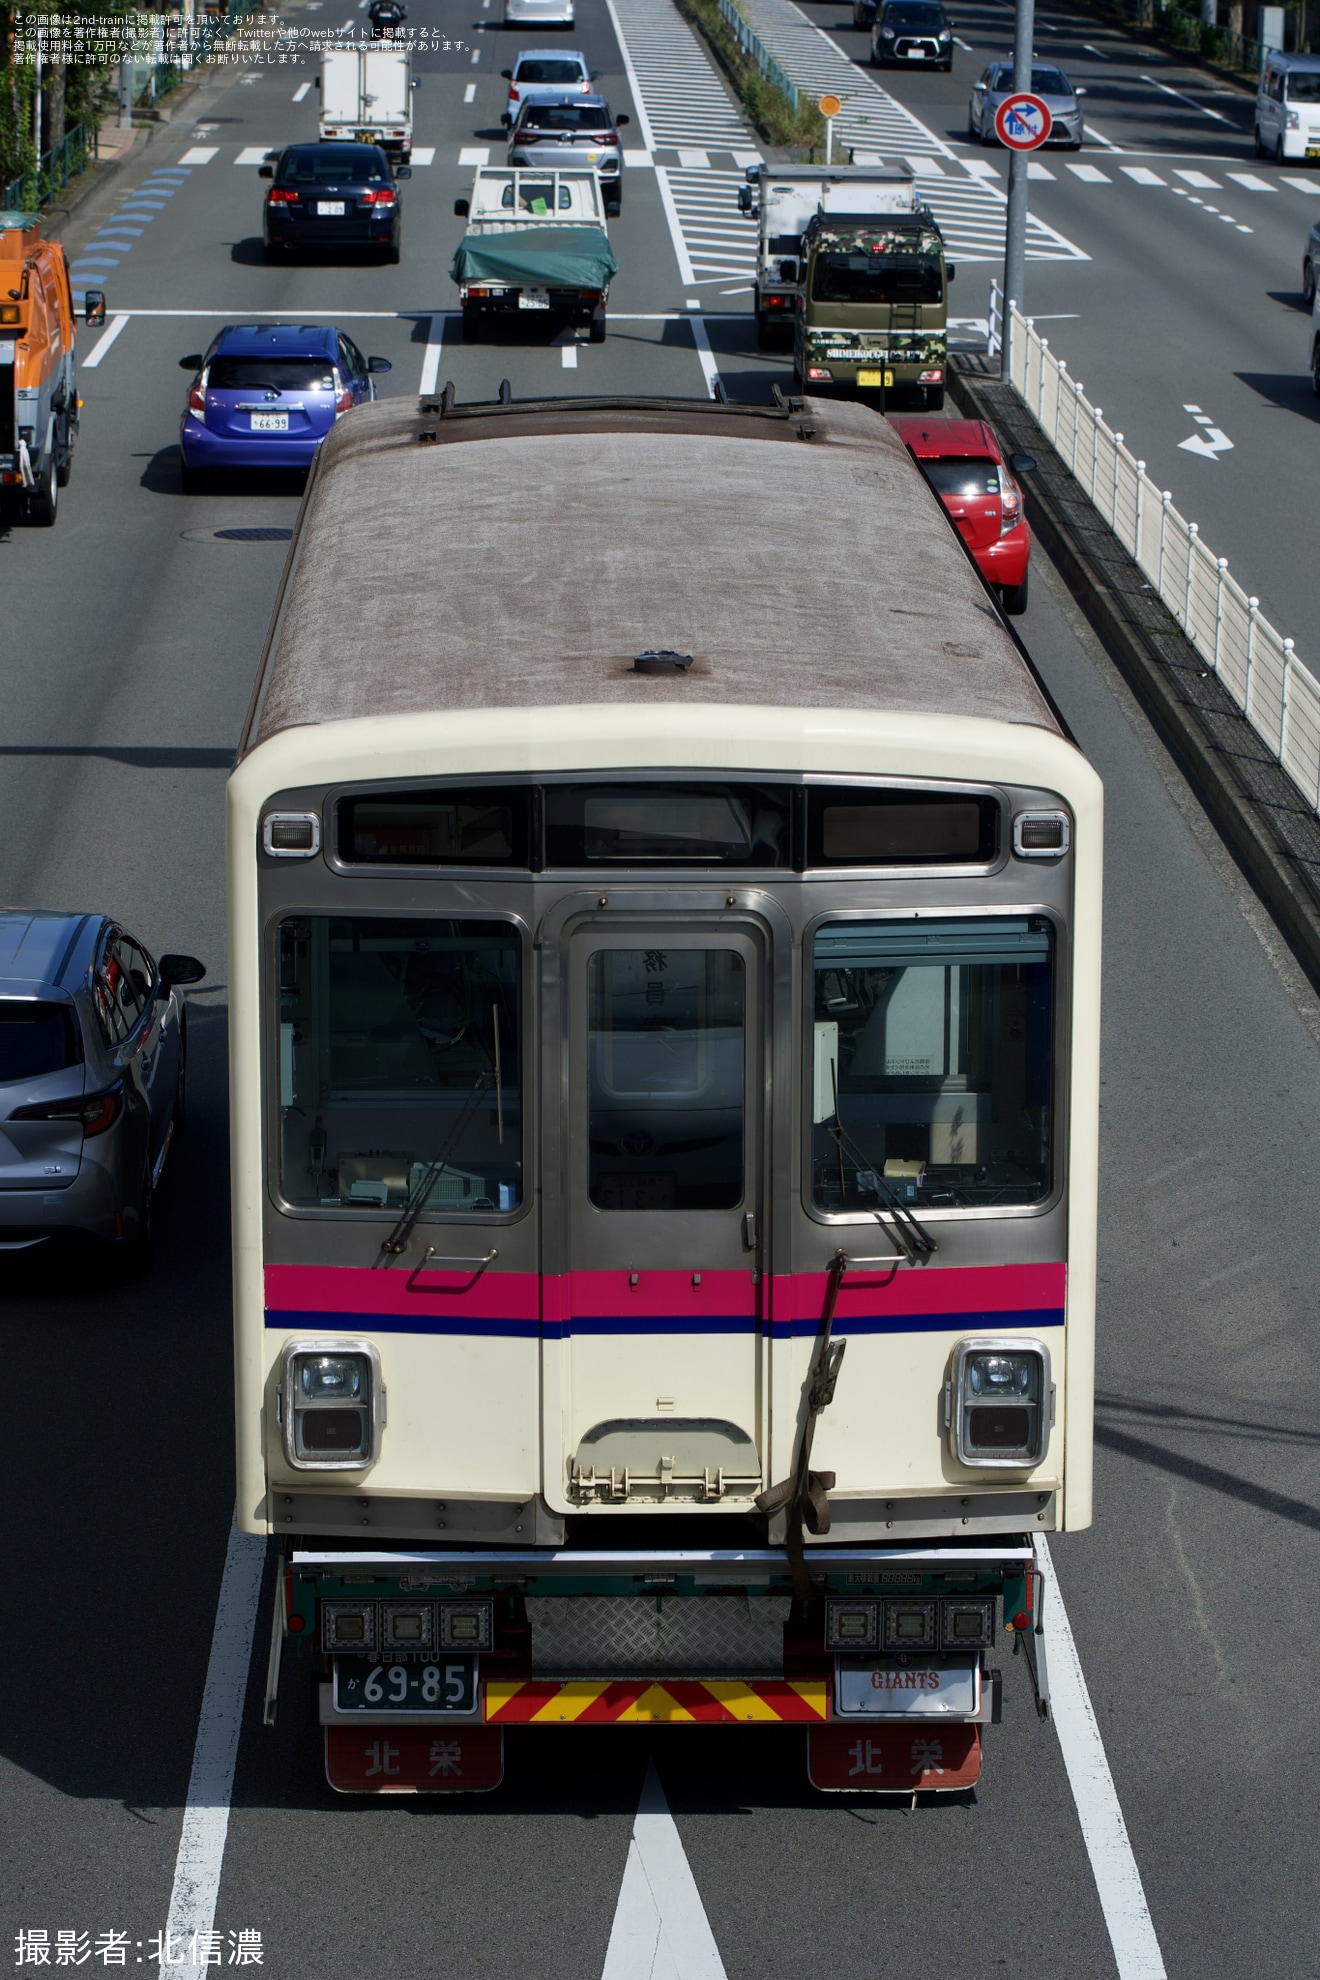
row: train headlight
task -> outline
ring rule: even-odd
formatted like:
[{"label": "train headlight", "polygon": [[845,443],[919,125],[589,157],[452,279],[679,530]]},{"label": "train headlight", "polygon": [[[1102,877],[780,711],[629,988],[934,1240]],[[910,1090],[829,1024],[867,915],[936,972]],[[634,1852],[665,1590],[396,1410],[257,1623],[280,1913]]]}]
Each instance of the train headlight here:
[{"label": "train headlight", "polygon": [[1052,1407],[1048,1349],[1041,1343],[1016,1339],[971,1339],[958,1344],[945,1412],[955,1458],[965,1466],[1024,1470],[1039,1464],[1045,1453]]},{"label": "train headlight", "polygon": [[291,1467],[300,1470],[362,1470],[376,1463],[385,1409],[377,1349],[371,1343],[360,1341],[291,1341],[284,1350],[282,1378],[278,1395],[285,1458]]}]

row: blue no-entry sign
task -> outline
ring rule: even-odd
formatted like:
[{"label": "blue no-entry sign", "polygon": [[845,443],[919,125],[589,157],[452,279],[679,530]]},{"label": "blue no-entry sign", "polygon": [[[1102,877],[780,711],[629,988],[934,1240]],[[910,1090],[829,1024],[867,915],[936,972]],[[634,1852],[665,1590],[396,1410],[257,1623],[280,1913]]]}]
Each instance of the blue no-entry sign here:
[{"label": "blue no-entry sign", "polygon": [[1025,151],[1037,148],[1044,143],[1050,132],[1051,116],[1048,106],[1040,97],[1024,92],[1009,95],[999,107],[995,115],[995,129],[1002,143],[1010,149]]}]

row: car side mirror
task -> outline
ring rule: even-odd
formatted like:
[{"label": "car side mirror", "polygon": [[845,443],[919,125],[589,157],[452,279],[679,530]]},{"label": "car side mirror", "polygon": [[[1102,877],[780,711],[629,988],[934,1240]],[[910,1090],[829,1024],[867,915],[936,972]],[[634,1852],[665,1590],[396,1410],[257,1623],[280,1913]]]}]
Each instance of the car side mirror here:
[{"label": "car side mirror", "polygon": [[946,276],[947,282],[951,283],[956,277],[956,264],[946,263]]},{"label": "car side mirror", "polygon": [[500,70],[501,77],[508,80],[512,80],[512,71],[509,69]]},{"label": "car side mirror", "polygon": [[590,79],[593,81],[598,80],[603,73],[601,70],[590,70]]},{"label": "car side mirror", "polygon": [[273,180],[274,176],[274,167],[268,164],[264,164],[259,167],[258,175],[260,179]]},{"label": "car side mirror", "polygon": [[367,362],[367,369],[369,373],[378,374],[388,374],[392,369],[392,362],[382,356],[369,356]]},{"label": "car side mirror", "polygon": [[752,211],[752,190],[748,185],[738,188],[737,201],[739,209],[743,214],[751,216]]},{"label": "car side mirror", "polygon": [[181,358],[178,362],[179,368],[192,372],[200,371],[202,363],[202,354],[196,353]]},{"label": "car side mirror", "polygon": [[464,198],[460,198],[455,201],[454,206],[454,212],[457,217],[467,218],[470,212],[470,201]]},{"label": "car side mirror", "polygon": [[411,81],[411,88],[415,89],[415,88],[419,87],[420,82],[420,78],[414,77]]},{"label": "car side mirror", "polygon": [[206,965],[196,958],[185,954],[168,954],[160,957],[158,963],[158,973],[162,989],[167,991],[173,987],[198,983],[207,976]]},{"label": "car side mirror", "polygon": [[784,259],[779,262],[779,279],[786,283],[795,283],[799,278],[799,265],[796,260]]},{"label": "car side mirror", "polygon": [[616,126],[621,128],[630,124],[631,119],[628,113],[620,113],[615,120]]},{"label": "car side mirror", "polygon": [[1074,93],[1075,97],[1080,98],[1085,96],[1089,93],[1087,88],[1083,86],[1074,89]]},{"label": "car side mirror", "polygon": [[88,326],[97,327],[106,321],[106,297],[102,290],[90,289],[85,292],[85,319]]},{"label": "car side mirror", "polygon": [[508,128],[512,127],[512,119],[508,112],[501,114],[500,122],[503,127]]},{"label": "car side mirror", "polygon": [[411,167],[407,165],[403,165],[396,168],[394,175],[395,181],[401,181],[410,179],[412,175]]},{"label": "car side mirror", "polygon": [[1034,456],[1024,453],[1014,453],[1009,456],[1008,463],[1012,471],[1016,473],[1030,473],[1037,470],[1037,462]]}]

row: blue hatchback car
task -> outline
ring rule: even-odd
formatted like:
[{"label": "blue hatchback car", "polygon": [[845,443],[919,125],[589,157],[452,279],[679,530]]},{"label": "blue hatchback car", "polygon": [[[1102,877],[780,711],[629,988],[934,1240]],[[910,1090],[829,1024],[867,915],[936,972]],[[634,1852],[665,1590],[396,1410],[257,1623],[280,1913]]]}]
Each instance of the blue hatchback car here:
[{"label": "blue hatchback car", "polygon": [[183,487],[190,491],[201,486],[208,471],[223,468],[308,468],[320,444],[341,415],[375,398],[375,376],[392,369],[386,358],[364,356],[350,338],[331,325],[281,325],[268,323],[224,326],[206,352],[180,358],[180,367],[195,373],[180,427]]}]

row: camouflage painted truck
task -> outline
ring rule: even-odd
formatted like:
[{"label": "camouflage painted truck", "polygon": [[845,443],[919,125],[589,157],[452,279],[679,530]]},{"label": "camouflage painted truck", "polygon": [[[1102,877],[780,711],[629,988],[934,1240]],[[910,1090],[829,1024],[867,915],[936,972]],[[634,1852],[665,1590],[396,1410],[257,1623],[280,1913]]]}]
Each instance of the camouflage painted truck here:
[{"label": "camouflage painted truck", "polygon": [[874,391],[884,395],[895,392],[929,410],[943,406],[946,379],[948,286],[956,270],[945,260],[943,239],[932,212],[924,207],[909,215],[817,213],[804,231],[798,269],[802,301],[795,319],[794,373],[801,386],[812,393]]},{"label": "camouflage painted truck", "polygon": [[758,223],[757,266],[754,299],[760,348],[792,348],[795,318],[802,306],[800,267],[804,232],[816,214],[865,214],[877,219],[898,214],[912,215],[921,208],[913,170],[854,152],[848,165],[757,164],[746,171],[747,184],[738,189],[738,209]]}]

